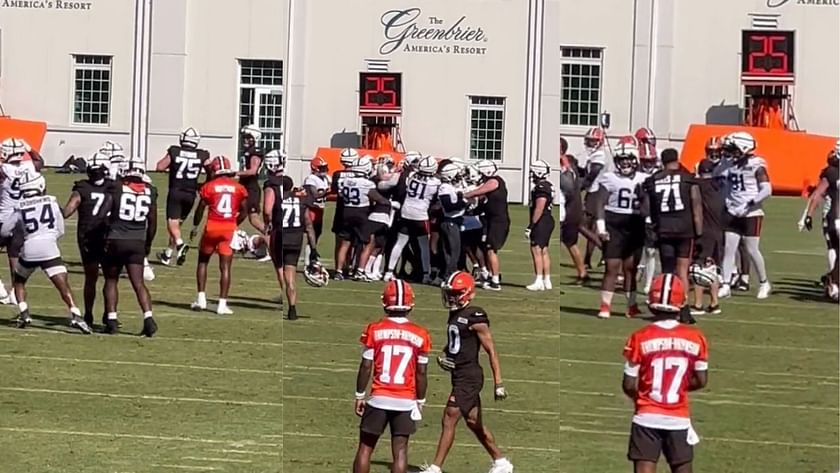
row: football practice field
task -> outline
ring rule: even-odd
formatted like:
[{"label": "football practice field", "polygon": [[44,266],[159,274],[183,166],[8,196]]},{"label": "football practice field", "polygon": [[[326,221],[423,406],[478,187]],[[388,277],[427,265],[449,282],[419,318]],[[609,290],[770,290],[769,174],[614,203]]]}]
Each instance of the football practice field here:
[{"label": "football practice field", "polygon": [[[381,283],[332,282],[325,288],[310,288],[299,278],[301,320],[285,322],[276,300],[280,293],[270,264],[236,260],[231,301],[235,316],[191,312],[196,254],[194,250],[181,268],[155,267],[157,279],[149,284],[159,331],[153,339],[138,338],[142,317],[127,279],[120,283],[122,336],[84,336],[69,329],[61,300],[41,273],[31,278],[28,297],[35,324],[25,330],[14,329],[15,307],[0,305],[0,436],[2,473],[252,472],[335,473],[351,471],[359,424],[353,412],[354,382],[360,354],[358,338],[365,324],[381,317]],[[799,234],[795,228],[804,200],[775,197],[768,206],[762,245],[775,293],[766,301],[741,292],[722,303],[724,314],[698,318],[710,344],[709,388],[692,396],[694,425],[702,440],[695,450],[695,471],[721,473],[834,472],[838,471],[838,306],[823,301],[814,281],[827,270],[821,233]],[[571,287],[573,272],[555,231],[553,292],[530,293],[522,287],[532,281],[530,257],[524,235],[526,208],[512,205],[514,224],[501,260],[505,287],[498,293],[479,291],[475,302],[488,312],[510,398],[494,403],[489,366],[485,357],[484,419],[519,473],[591,473],[632,471],[625,457],[632,405],[621,393],[622,349],[626,337],[645,322],[616,315],[606,322],[593,317],[598,308],[597,273],[592,288]],[[410,448],[409,462],[416,467],[433,459],[442,408],[450,387],[448,377],[434,365],[430,367],[428,404]],[[448,473],[480,473],[488,470],[490,459],[462,423],[444,470]],[[444,346],[446,314],[437,288],[416,286],[417,304],[412,317],[431,330],[435,353]],[[78,305],[82,306],[82,280],[73,217],[61,242]],[[65,203],[75,176],[48,175],[48,190]],[[391,449],[384,438],[375,456],[374,473],[387,472]],[[165,223],[161,214],[155,252],[166,245]],[[332,256],[332,234],[326,234],[320,245],[324,259]],[[218,289],[214,262],[207,296],[214,302]],[[162,193],[158,212],[165,208],[165,179],[155,176]],[[617,296],[614,311],[624,311],[623,297]],[[98,324],[103,304],[99,297],[95,316]],[[3,265],[2,280],[8,284],[8,272]]]}]

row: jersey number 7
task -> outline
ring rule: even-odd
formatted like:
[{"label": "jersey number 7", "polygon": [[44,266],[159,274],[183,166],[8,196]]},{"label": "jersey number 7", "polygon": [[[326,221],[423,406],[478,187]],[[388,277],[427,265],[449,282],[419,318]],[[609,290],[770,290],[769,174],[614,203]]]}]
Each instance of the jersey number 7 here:
[{"label": "jersey number 7", "polygon": [[[386,345],[381,348],[383,359],[382,370],[379,377],[380,382],[387,384],[405,384],[405,373],[412,356],[413,350],[409,347],[398,345]],[[396,370],[392,373],[392,369],[396,364]]]}]

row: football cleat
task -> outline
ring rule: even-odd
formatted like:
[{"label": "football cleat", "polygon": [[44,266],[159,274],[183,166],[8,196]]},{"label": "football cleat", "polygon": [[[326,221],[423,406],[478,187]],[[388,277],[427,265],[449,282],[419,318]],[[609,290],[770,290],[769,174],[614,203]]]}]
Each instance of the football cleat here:
[{"label": "football cleat", "polygon": [[357,269],[354,273],[352,277],[353,280],[359,282],[372,282],[372,279],[368,277],[368,276],[363,270],[359,269]]},{"label": "football cleat", "polygon": [[31,318],[28,309],[20,313],[17,319],[17,328],[25,328],[33,322]]},{"label": "football cleat", "polygon": [[176,262],[177,266],[181,266],[185,263],[188,251],[189,251],[189,246],[185,244],[182,244],[177,247],[177,258]]},{"label": "football cleat", "polygon": [[693,316],[705,315],[707,313],[705,308],[701,307],[691,306],[690,309],[690,314]]},{"label": "football cleat", "polygon": [[640,309],[639,308],[638,304],[631,304],[627,309],[625,315],[628,318],[634,318],[638,316],[642,313]]},{"label": "football cleat", "polygon": [[760,283],[759,288],[757,295],[757,299],[767,299],[772,291],[772,287],[768,280]]},{"label": "football cleat", "polygon": [[216,313],[218,315],[233,315],[234,313],[227,305],[223,306],[219,305],[217,308]]},{"label": "football cleat", "polygon": [[725,284],[720,287],[720,288],[718,292],[718,297],[721,298],[727,298],[731,297],[731,287],[729,284]]},{"label": "football cleat", "polygon": [[527,290],[532,291],[543,291],[546,289],[543,281],[541,278],[536,280],[531,284],[527,286],[526,287]]},{"label": "football cleat", "polygon": [[155,274],[153,269],[150,265],[146,265],[144,268],[143,277],[145,281],[149,282],[154,281],[155,277]]},{"label": "football cleat", "polygon": [[717,315],[722,313],[722,310],[721,310],[719,305],[715,305],[713,306],[711,305],[706,308],[705,313],[708,315]]},{"label": "football cleat", "polygon": [[77,316],[73,316],[70,321],[70,327],[77,329],[84,334],[91,334],[92,330],[85,320]]},{"label": "football cleat", "polygon": [[506,459],[502,458],[504,459],[497,460],[492,463],[490,469],[488,473],[513,473],[514,469],[513,465]]},{"label": "football cleat", "polygon": [[158,253],[157,252],[157,257],[160,263],[166,266],[170,266],[171,264],[171,256],[167,255],[166,251],[162,251]]},{"label": "football cleat", "polygon": [[442,472],[441,468],[435,465],[427,465],[425,464],[421,466],[421,468],[420,473],[442,473]]},{"label": "football cleat", "polygon": [[298,317],[296,312],[296,308],[294,306],[290,306],[288,310],[287,315],[288,320],[293,321],[297,319]]},{"label": "football cleat", "polygon": [[546,278],[543,279],[543,283],[545,290],[551,290],[554,288],[550,279],[546,277]]},{"label": "football cleat", "polygon": [[206,300],[197,299],[197,300],[192,303],[191,302],[190,308],[191,310],[196,311],[202,311],[206,310],[207,306]]},{"label": "football cleat", "polygon": [[106,319],[105,324],[104,333],[109,334],[117,334],[119,330],[118,320],[114,319]]},{"label": "football cleat", "polygon": [[147,337],[151,337],[157,332],[158,328],[154,318],[150,317],[144,318],[143,327],[142,332],[141,330],[141,335]]},{"label": "football cleat", "polygon": [[382,279],[384,282],[388,282],[394,279],[394,273],[390,271],[389,271],[385,273]]}]

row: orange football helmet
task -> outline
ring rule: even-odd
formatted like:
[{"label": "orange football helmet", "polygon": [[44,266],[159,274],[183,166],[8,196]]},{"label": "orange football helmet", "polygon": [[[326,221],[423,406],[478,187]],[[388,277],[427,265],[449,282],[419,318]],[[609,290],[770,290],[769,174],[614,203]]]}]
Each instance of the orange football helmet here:
[{"label": "orange football helmet", "polygon": [[722,150],[723,146],[721,138],[716,136],[712,136],[707,140],[705,147],[706,157],[713,162],[717,162],[721,159],[722,155]]},{"label": "orange football helmet", "polygon": [[324,174],[328,172],[328,163],[324,159],[319,156],[317,156],[310,161],[310,168],[313,173],[320,174]]},{"label": "orange football helmet", "polygon": [[441,287],[443,305],[448,308],[453,310],[462,308],[468,305],[475,296],[475,281],[472,275],[466,272],[458,271],[449,276]]},{"label": "orange football helmet", "polygon": [[604,130],[600,128],[590,128],[584,137],[584,146],[588,149],[594,150],[602,147],[605,141],[606,137]]},{"label": "orange football helmet", "polygon": [[408,312],[414,307],[414,295],[413,290],[409,283],[400,279],[393,279],[386,284],[381,297],[382,304],[386,312]]},{"label": "orange football helmet", "polygon": [[647,302],[648,306],[653,311],[676,313],[686,304],[686,293],[681,279],[677,275],[668,273],[663,273],[658,275],[653,279]]},{"label": "orange football helmet", "polygon": [[642,127],[637,130],[634,135],[640,144],[648,144],[652,146],[656,146],[656,137],[652,129],[646,127]]},{"label": "orange football helmet", "polygon": [[629,135],[621,137],[618,140],[617,145],[631,145],[635,147],[638,147],[638,142],[636,137]]},{"label": "orange football helmet", "polygon": [[230,175],[235,174],[235,170],[233,168],[229,159],[226,156],[221,155],[213,157],[208,166],[211,175],[215,176],[226,175]]}]

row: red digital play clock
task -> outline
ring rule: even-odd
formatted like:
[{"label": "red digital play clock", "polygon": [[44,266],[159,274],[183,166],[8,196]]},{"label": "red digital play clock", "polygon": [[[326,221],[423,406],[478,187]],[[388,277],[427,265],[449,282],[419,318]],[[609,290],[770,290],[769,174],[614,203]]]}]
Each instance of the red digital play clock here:
[{"label": "red digital play clock", "polygon": [[793,31],[757,30],[744,30],[742,34],[742,80],[759,79],[782,82],[793,82],[795,69],[794,64],[795,43]]},{"label": "red digital play clock", "polygon": [[359,107],[360,113],[375,114],[397,114],[401,113],[402,100],[401,73],[390,73],[360,72],[359,78]]}]

